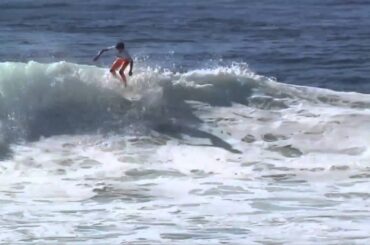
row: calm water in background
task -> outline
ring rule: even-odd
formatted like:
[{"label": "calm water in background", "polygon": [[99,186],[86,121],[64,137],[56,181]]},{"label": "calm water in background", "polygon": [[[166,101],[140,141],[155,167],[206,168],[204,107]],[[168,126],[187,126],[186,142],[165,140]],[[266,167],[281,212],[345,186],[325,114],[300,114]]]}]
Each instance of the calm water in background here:
[{"label": "calm water in background", "polygon": [[[53,1],[3,0],[0,4],[0,40],[2,44],[0,51],[1,61],[22,61],[35,60],[44,62],[66,60],[84,64],[91,62],[91,58],[99,49],[114,44],[117,40],[124,39],[134,56],[143,59],[152,64],[184,70],[196,67],[205,67],[222,59],[225,63],[238,62],[247,62],[253,70],[260,74],[276,77],[278,81],[290,83],[331,88],[337,90],[370,92],[369,78],[370,52],[369,42],[370,34],[370,2],[359,0],[348,1],[342,0],[310,0],[286,1],[260,0],[168,1],[118,1],[113,0],[105,1]],[[110,64],[108,58],[105,65]]]}]

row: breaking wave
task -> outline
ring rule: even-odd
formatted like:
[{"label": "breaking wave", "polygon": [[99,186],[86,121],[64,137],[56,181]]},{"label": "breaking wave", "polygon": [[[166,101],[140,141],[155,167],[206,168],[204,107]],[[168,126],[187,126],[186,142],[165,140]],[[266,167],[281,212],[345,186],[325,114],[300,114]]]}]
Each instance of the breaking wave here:
[{"label": "breaking wave", "polygon": [[129,89],[124,89],[117,80],[112,79],[107,69],[92,66],[61,62],[46,64],[31,61],[27,63],[4,62],[0,64],[0,131],[0,141],[1,149],[7,149],[7,143],[19,139],[36,139],[42,136],[47,136],[59,134],[78,134],[101,130],[121,130],[131,124],[136,124],[146,122],[150,124],[166,121],[177,120],[185,124],[198,122],[190,102],[204,103],[214,107],[232,106],[238,104],[265,110],[284,110],[293,105],[309,103],[337,107],[343,107],[370,108],[370,97],[364,94],[336,92],[324,89],[290,85],[279,83],[270,78],[257,75],[248,69],[245,64],[236,64],[206,69],[194,70],[182,73],[157,68],[145,67],[136,68],[134,76],[129,79]]}]

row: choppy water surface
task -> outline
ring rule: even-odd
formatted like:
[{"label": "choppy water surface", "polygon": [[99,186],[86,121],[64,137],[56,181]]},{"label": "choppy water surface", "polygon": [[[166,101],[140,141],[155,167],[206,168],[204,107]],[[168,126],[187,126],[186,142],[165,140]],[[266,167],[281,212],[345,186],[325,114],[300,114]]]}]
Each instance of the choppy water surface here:
[{"label": "choppy water surface", "polygon": [[[361,1],[295,1],[213,1],[172,2],[168,1],[105,2],[37,1],[18,1],[0,2],[1,58],[0,75],[0,243],[9,244],[359,244],[370,243],[369,229],[370,101],[368,79],[367,39],[368,3]],[[125,89],[111,77],[107,67],[113,56],[106,54],[98,64],[92,64],[91,57],[101,48],[120,38],[125,39],[135,59],[134,76],[129,79],[129,88]]]}]

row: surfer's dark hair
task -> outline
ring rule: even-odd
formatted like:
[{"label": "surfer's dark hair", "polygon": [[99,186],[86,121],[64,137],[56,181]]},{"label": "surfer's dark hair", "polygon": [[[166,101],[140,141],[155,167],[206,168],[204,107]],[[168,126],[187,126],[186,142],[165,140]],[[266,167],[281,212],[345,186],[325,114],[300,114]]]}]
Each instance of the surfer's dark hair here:
[{"label": "surfer's dark hair", "polygon": [[118,42],[115,47],[117,49],[124,49],[125,46],[123,42]]}]

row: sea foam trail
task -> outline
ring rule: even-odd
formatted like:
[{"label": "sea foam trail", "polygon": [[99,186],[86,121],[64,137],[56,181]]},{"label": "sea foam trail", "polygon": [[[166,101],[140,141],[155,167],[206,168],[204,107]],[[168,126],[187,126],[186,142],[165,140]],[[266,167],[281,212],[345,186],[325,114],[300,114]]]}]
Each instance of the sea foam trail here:
[{"label": "sea foam trail", "polygon": [[[62,62],[43,64],[31,61],[27,63],[6,62],[0,64],[0,110],[1,126],[3,142],[21,138],[36,139],[41,136],[48,136],[60,134],[77,134],[95,131],[103,128],[114,129],[119,129],[143,119],[152,122],[177,119],[185,124],[196,121],[191,107],[188,102],[193,101],[207,104],[214,107],[227,107],[239,104],[249,107],[270,111],[287,109],[292,106],[309,104],[317,107],[362,108],[370,108],[370,96],[356,93],[343,93],[322,89],[283,84],[266,77],[257,75],[251,71],[243,64],[237,64],[206,69],[200,69],[181,73],[147,67],[137,67],[134,76],[130,78],[128,90],[123,89],[118,81],[112,78],[107,69],[92,66]],[[128,94],[140,97],[139,101],[131,102],[126,100]]]}]

